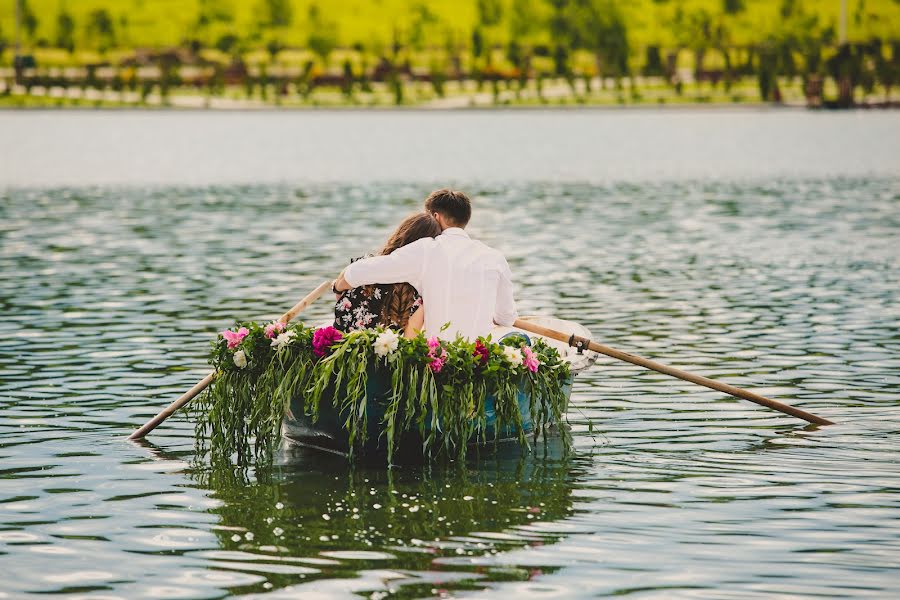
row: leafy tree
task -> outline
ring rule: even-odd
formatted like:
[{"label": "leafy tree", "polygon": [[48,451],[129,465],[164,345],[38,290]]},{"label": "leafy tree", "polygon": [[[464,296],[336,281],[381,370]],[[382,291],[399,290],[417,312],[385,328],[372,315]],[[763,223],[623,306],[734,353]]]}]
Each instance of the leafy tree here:
[{"label": "leafy tree", "polygon": [[115,29],[114,22],[108,10],[104,9],[96,9],[88,15],[87,34],[89,39],[94,40],[101,52],[104,52],[115,45]]},{"label": "leafy tree", "polygon": [[458,78],[462,70],[462,55],[463,49],[456,32],[448,26],[444,31],[445,50],[450,62],[450,77]]},{"label": "leafy tree", "polygon": [[746,9],[746,0],[723,0],[722,3],[723,12],[727,14],[732,15],[738,14],[742,12]]},{"label": "leafy tree", "polygon": [[686,47],[692,50],[695,56],[695,73],[698,75],[704,71],[704,61],[708,52],[713,49],[719,51],[724,60],[726,74],[725,78],[726,86],[730,86],[733,76],[734,66],[729,48],[731,44],[731,36],[727,20],[723,15],[716,15],[702,8],[686,14],[679,6],[672,22],[672,27],[680,47]]},{"label": "leafy tree", "polygon": [[523,88],[527,80],[531,59],[531,47],[528,40],[533,33],[545,26],[543,16],[539,11],[535,0],[513,0],[510,11],[509,25],[510,37],[507,54],[510,62],[516,66],[520,73],[519,89]]},{"label": "leafy tree", "polygon": [[576,37],[575,28],[575,19],[573,18],[572,9],[573,2],[569,0],[549,0],[552,7],[552,15],[550,19],[549,26],[551,36],[557,43],[562,44],[571,45]]},{"label": "leafy tree", "polygon": [[503,6],[500,0],[478,0],[477,5],[479,20],[484,26],[490,27],[499,24],[503,16]]},{"label": "leafy tree", "polygon": [[644,75],[653,76],[662,76],[665,72],[659,45],[649,45],[646,49],[645,65],[643,69]]},{"label": "leafy tree", "polygon": [[[223,35],[222,30],[231,31],[232,27],[213,27],[222,24],[232,24],[234,20],[233,8],[227,0],[199,0],[197,16],[193,28],[193,35],[202,40],[205,45],[212,47],[217,47],[219,41]],[[213,38],[214,34],[218,34],[218,38]]]},{"label": "leafy tree", "polygon": [[413,17],[410,29],[409,40],[412,46],[418,50],[422,50],[426,45],[434,45],[434,40],[429,39],[429,30],[440,23],[439,17],[423,2],[419,2],[413,8]]},{"label": "leafy tree", "polygon": [[273,38],[268,41],[266,45],[266,49],[270,56],[270,61],[274,61],[279,52],[286,48],[283,43],[277,39]]},{"label": "leafy tree", "polygon": [[795,14],[798,10],[802,10],[797,0],[782,0],[779,11],[782,18],[785,19],[789,18]]},{"label": "leafy tree", "polygon": [[479,27],[474,27],[472,34],[472,52],[475,57],[481,57],[484,52],[484,37],[482,29]]},{"label": "leafy tree", "polygon": [[234,15],[231,7],[223,2],[223,0],[200,0],[198,15],[197,20],[197,25],[202,28],[217,22],[222,23],[231,23],[234,19]]},{"label": "leafy tree", "polygon": [[19,0],[21,24],[28,38],[29,39],[33,40],[39,24],[38,18],[31,8],[27,0]]},{"label": "leafy tree", "polygon": [[129,24],[130,22],[127,14],[121,14],[118,20],[118,24],[116,30],[118,44],[124,47],[128,47],[132,44],[129,35]]},{"label": "leafy tree", "polygon": [[226,33],[218,38],[215,44],[216,49],[226,54],[230,54],[239,46],[239,38],[234,33]]},{"label": "leafy tree", "polygon": [[312,4],[308,11],[310,31],[308,38],[308,44],[311,50],[326,64],[329,56],[333,50],[337,47],[338,39],[338,26],[335,21],[325,18],[322,14],[317,4]]},{"label": "leafy tree", "polygon": [[355,77],[352,64],[348,57],[343,64],[343,73],[342,92],[347,100],[352,100],[355,81]]},{"label": "leafy tree", "polygon": [[897,59],[900,55],[900,42],[893,42],[892,54],[893,60],[888,58],[881,47],[881,42],[879,41],[875,68],[879,80],[885,88],[885,98],[889,100],[891,88],[897,83],[898,75],[900,75],[900,66]]},{"label": "leafy tree", "polygon": [[75,43],[74,44],[75,22],[71,14],[64,9],[57,15],[56,46],[65,49],[70,53],[74,51]]},{"label": "leafy tree", "polygon": [[759,64],[757,76],[760,96],[763,101],[780,101],[780,92],[778,86],[777,76],[778,64],[778,55],[771,42],[766,44],[761,48],[760,53]]},{"label": "leafy tree", "polygon": [[574,0],[564,7],[563,17],[566,22],[565,29],[571,38],[574,47],[588,50],[594,53],[598,72],[602,77],[606,72],[618,78],[629,73],[628,61],[630,52],[625,17],[614,0]]},{"label": "leafy tree", "polygon": [[563,44],[559,44],[555,46],[553,55],[554,63],[554,71],[557,76],[568,76],[570,72],[569,61],[569,51],[567,46]]},{"label": "leafy tree", "polygon": [[524,57],[521,45],[517,39],[512,39],[509,43],[507,49],[507,58],[513,65],[518,66],[520,65]]},{"label": "leafy tree", "polygon": [[262,24],[274,27],[286,27],[290,26],[293,20],[293,7],[290,0],[263,0],[260,7],[260,13],[262,17]]},{"label": "leafy tree", "polygon": [[432,86],[437,96],[443,98],[445,95],[445,85],[447,77],[446,73],[445,66],[436,60],[433,60],[430,68],[431,80]]},{"label": "leafy tree", "polygon": [[[760,62],[760,68],[770,69],[776,75],[786,75],[790,78],[802,73],[804,89],[812,79],[818,79],[823,70],[822,55],[823,45],[831,42],[833,35],[830,29],[821,27],[818,15],[814,13],[807,13],[801,3],[794,0],[783,0],[780,9],[782,18],[767,37]],[[803,68],[798,66],[795,56],[803,57]],[[767,53],[774,54],[774,58],[762,55]]]},{"label": "leafy tree", "polygon": [[543,19],[538,7],[536,0],[513,0],[511,5],[509,21],[510,37],[516,40],[520,40],[529,36],[545,26]]}]

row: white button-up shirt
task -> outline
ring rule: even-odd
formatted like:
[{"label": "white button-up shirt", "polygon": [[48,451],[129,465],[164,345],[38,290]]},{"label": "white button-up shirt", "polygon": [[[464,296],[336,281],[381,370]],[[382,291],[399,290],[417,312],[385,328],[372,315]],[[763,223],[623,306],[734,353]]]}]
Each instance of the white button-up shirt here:
[{"label": "white button-up shirt", "polygon": [[[424,302],[426,335],[453,339],[459,334],[471,340],[489,333],[494,324],[511,326],[517,317],[509,265],[501,253],[481,242],[471,239],[463,229],[453,227],[445,230],[437,238],[424,238],[397,249],[390,254],[359,260],[348,266],[344,272],[344,279],[353,287],[374,284],[385,284],[407,282],[417,289]],[[447,322],[450,327],[440,331]]]}]

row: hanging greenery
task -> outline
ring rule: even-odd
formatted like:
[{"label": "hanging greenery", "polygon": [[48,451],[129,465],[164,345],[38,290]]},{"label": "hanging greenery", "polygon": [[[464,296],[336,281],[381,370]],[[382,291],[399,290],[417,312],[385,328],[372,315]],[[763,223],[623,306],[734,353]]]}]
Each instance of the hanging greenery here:
[{"label": "hanging greenery", "polygon": [[[569,367],[554,348],[539,339],[529,346],[525,337],[513,336],[494,344],[489,337],[470,342],[462,338],[451,341],[421,335],[410,340],[387,328],[369,329],[343,334],[332,327],[315,329],[296,324],[247,322],[220,333],[212,344],[209,360],[215,370],[214,381],[195,404],[196,432],[200,453],[211,453],[214,459],[231,461],[236,455],[238,464],[269,460],[280,439],[282,419],[296,397],[314,423],[325,403],[332,403],[348,436],[350,455],[365,443],[368,435],[369,377],[386,372],[391,383],[379,429],[385,438],[389,463],[404,432],[419,431],[427,456],[442,452],[464,457],[469,442],[488,442],[488,431],[513,431],[527,444],[518,398],[520,391],[529,394],[534,437],[545,434],[547,427],[560,423],[567,402],[566,385],[571,381]],[[496,422],[488,427],[486,405],[492,401]]]}]

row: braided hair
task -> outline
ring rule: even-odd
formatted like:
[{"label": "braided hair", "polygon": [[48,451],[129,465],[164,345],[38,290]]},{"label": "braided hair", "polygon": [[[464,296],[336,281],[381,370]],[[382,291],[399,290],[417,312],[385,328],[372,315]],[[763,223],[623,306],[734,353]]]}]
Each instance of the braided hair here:
[{"label": "braided hair", "polygon": [[[414,302],[416,294],[415,288],[407,282],[397,284],[380,286],[384,294],[380,322],[384,324],[390,324],[401,329],[405,328],[411,315],[411,308]],[[420,212],[405,218],[387,241],[379,254],[386,255],[403,246],[426,237],[435,237],[441,233],[440,225],[430,213]],[[371,295],[375,287],[371,285],[365,287],[367,295]]]}]

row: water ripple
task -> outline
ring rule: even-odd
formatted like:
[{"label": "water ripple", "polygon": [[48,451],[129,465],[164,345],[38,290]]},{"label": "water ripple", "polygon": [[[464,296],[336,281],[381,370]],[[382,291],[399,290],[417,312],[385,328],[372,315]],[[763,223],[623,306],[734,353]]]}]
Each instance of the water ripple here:
[{"label": "water ripple", "polygon": [[[191,424],[177,416],[142,444],[125,443],[124,436],[205,374],[204,354],[211,334],[234,319],[271,318],[337,270],[350,258],[377,246],[401,217],[417,208],[428,187],[404,184],[132,188],[94,187],[0,191],[0,536],[3,565],[17,576],[0,584],[5,594],[51,593],[114,598],[191,598],[241,595],[331,597],[398,592],[412,597],[490,591],[502,597],[640,596],[744,599],[758,596],[886,597],[897,591],[900,406],[900,305],[897,301],[900,180],[833,179],[760,182],[472,185],[475,207],[472,234],[505,251],[515,274],[521,313],[549,313],[583,322],[603,343],[767,394],[830,418],[839,425],[822,428],[607,358],[578,379],[568,420],[574,435],[575,454],[564,456],[557,440],[525,457],[504,448],[461,465],[375,470],[288,448],[274,470],[247,475],[216,471],[194,461]],[[307,313],[312,322],[328,317],[323,302]]]}]

